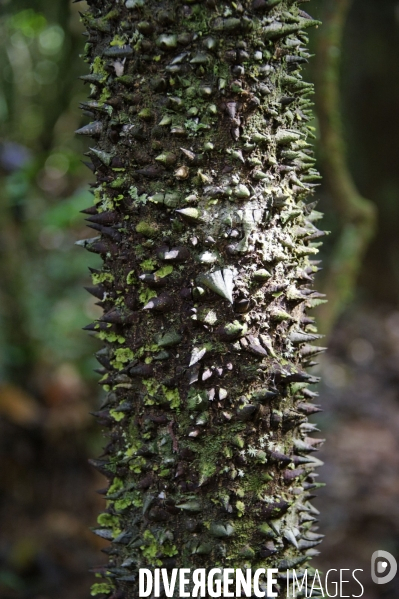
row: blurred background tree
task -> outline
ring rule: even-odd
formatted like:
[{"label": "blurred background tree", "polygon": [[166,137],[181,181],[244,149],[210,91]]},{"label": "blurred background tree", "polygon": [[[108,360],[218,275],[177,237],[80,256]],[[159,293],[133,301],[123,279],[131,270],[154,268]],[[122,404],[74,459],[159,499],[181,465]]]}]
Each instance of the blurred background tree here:
[{"label": "blurred background tree", "polygon": [[[73,131],[86,122],[78,106],[88,95],[79,76],[87,71],[79,56],[85,43],[78,14],[86,5],[65,0],[0,0],[0,471],[0,596],[4,599],[82,599],[87,596],[92,576],[86,571],[101,561],[99,540],[86,529],[94,523],[102,501],[93,491],[105,483],[87,464],[87,458],[101,454],[102,438],[88,413],[97,409],[99,398],[93,354],[98,344],[79,330],[99,314],[94,300],[82,288],[89,283],[87,266],[96,267],[96,257],[73,247],[76,240],[88,236],[79,211],[91,205],[90,174],[81,161],[88,143],[74,137]],[[322,27],[313,37],[313,46],[329,50],[309,65],[308,79],[319,80],[333,67],[340,96],[342,125],[329,133],[342,134],[339,159],[345,162],[358,195],[371,201],[379,221],[361,252],[359,277],[351,275],[341,289],[332,283],[337,266],[337,249],[348,222],[347,213],[339,209],[326,155],[329,146],[324,126],[326,105],[318,96],[319,118],[314,123],[324,182],[319,189],[320,209],[325,212],[324,228],[331,231],[323,246],[324,271],[318,284],[334,290],[334,303],[324,320],[337,321],[331,334],[330,349],[318,368],[325,381],[320,391],[326,415],[319,419],[326,437],[326,466],[320,477],[328,483],[319,500],[322,532],[328,532],[317,566],[325,568],[363,568],[368,574],[371,552],[385,548],[396,554],[399,547],[399,484],[397,478],[399,455],[399,417],[397,384],[399,379],[399,171],[397,167],[399,135],[399,80],[397,76],[399,48],[399,2],[395,0],[310,0],[305,10],[328,23],[341,15],[343,37],[328,38],[331,29]],[[398,587],[367,586],[368,599],[399,596]],[[319,88],[328,104],[332,93]]]},{"label": "blurred background tree", "polygon": [[[94,352],[97,345],[80,329],[97,316],[97,308],[82,286],[89,283],[87,268],[89,256],[74,249],[74,241],[86,235],[80,210],[91,204],[88,182],[90,173],[81,162],[87,147],[72,134],[82,124],[79,103],[88,95],[79,77],[85,69],[79,57],[84,41],[77,5],[65,0],[55,2],[14,0],[1,3],[0,36],[0,228],[0,406],[1,422],[0,461],[2,473],[0,515],[1,536],[0,547],[0,597],[87,596],[91,576],[86,572],[98,558],[98,541],[85,529],[94,522],[99,499],[93,491],[104,483],[90,468],[86,457],[100,453],[100,432],[93,425],[89,412],[96,408],[99,394],[96,382]],[[93,256],[89,265],[97,266]]]}]

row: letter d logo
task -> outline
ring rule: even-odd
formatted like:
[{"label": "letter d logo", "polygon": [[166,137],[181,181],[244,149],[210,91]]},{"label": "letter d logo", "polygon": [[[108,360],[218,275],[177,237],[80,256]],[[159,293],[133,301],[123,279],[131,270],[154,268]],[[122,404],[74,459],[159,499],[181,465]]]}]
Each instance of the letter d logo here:
[{"label": "letter d logo", "polygon": [[[373,553],[371,561],[371,575],[373,582],[380,585],[385,584],[393,580],[397,572],[397,562],[395,558],[389,553],[383,550],[379,550]],[[387,573],[384,575],[382,574]]]}]

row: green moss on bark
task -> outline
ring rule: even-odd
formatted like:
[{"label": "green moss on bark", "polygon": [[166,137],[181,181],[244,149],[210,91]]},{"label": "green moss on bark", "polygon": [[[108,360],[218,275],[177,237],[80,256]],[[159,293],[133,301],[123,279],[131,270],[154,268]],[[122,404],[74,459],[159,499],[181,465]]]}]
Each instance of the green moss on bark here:
[{"label": "green moss on bark", "polygon": [[97,140],[90,154],[97,180],[94,206],[87,211],[89,225],[99,234],[82,245],[103,257],[103,271],[93,273],[94,294],[100,299],[105,315],[91,327],[106,344],[97,356],[104,372],[102,383],[109,394],[98,416],[110,441],[103,460],[94,463],[110,479],[106,508],[96,533],[112,542],[104,581],[93,589],[119,599],[136,597],[139,567],[300,567],[315,555],[319,537],[313,530],[316,511],[309,502],[316,484],[314,470],[320,462],[312,455],[321,441],[307,436],[315,430],[306,418],[317,410],[309,386],[318,380],[306,371],[321,348],[311,345],[318,337],[308,310],[324,300],[311,288],[321,232],[313,225],[319,216],[308,199],[318,179],[309,140],[314,136],[308,120],[312,86],[302,80],[300,68],[308,60],[306,28],[317,24],[292,1],[184,2],[170,0],[120,3],[92,0],[84,18],[89,34],[86,59],[90,66],[91,99],[84,107],[94,121],[78,131]]}]

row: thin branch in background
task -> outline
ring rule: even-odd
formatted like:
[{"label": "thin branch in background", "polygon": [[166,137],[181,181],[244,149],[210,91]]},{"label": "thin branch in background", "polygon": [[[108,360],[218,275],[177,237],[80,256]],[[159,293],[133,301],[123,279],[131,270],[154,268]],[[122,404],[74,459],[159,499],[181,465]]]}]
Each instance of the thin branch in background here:
[{"label": "thin branch in background", "polygon": [[325,277],[323,292],[327,294],[329,302],[319,307],[318,316],[321,332],[328,334],[339,316],[353,297],[364,256],[376,231],[377,219],[377,208],[371,201],[362,197],[357,189],[348,167],[340,106],[340,74],[342,41],[345,24],[352,0],[326,0],[323,17],[323,26],[320,30],[318,45],[317,86],[318,92],[316,106],[320,124],[322,157],[325,175],[334,206],[340,217],[341,227],[339,238],[334,248],[329,269]]}]

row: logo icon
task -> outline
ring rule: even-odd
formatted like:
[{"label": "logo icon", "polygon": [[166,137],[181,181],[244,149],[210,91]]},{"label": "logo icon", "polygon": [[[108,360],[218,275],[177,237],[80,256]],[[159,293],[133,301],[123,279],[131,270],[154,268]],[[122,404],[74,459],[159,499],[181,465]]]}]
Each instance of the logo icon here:
[{"label": "logo icon", "polygon": [[383,550],[379,550],[373,553],[371,561],[371,575],[373,582],[380,585],[385,584],[393,580],[396,575],[397,571],[397,562],[395,558],[391,554]]}]

